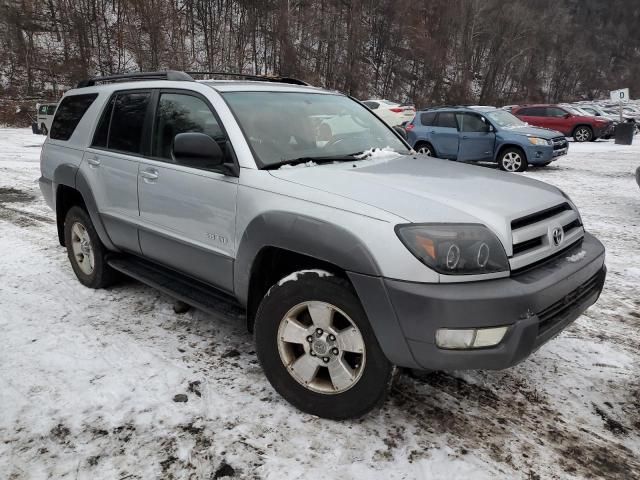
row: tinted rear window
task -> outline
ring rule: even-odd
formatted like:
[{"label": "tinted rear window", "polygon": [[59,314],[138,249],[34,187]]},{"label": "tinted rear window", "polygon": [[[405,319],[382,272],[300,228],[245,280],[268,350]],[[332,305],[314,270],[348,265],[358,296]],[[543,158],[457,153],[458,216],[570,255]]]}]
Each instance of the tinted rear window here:
[{"label": "tinted rear window", "polygon": [[420,120],[421,124],[425,126],[432,126],[435,119],[436,113],[432,112],[428,112],[430,113],[422,113],[420,116]]},{"label": "tinted rear window", "polygon": [[97,127],[95,132],[93,141],[92,146],[97,147],[101,147],[106,148],[109,129],[113,108],[115,101],[115,97],[112,97],[109,101],[106,107],[103,112],[99,123]]},{"label": "tinted rear window", "polygon": [[71,136],[84,115],[97,96],[97,94],[86,94],[80,95],[69,96],[63,99],[57,110],[51,127],[50,138],[58,140],[68,140]]},{"label": "tinted rear window", "polygon": [[129,92],[118,95],[115,102],[109,134],[108,147],[110,149],[139,154],[140,152],[141,142],[145,117],[150,96],[150,92]]},{"label": "tinted rear window", "polygon": [[453,128],[457,129],[457,125],[454,113],[452,112],[443,112],[439,114],[437,120],[437,126],[442,127]]}]

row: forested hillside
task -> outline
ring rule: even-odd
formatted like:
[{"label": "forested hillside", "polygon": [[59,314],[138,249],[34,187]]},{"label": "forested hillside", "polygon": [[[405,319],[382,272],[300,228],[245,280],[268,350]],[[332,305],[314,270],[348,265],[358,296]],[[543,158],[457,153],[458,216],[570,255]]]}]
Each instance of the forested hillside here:
[{"label": "forested hillside", "polygon": [[86,76],[140,70],[176,69],[193,70],[216,70],[296,76],[314,84],[344,91],[361,98],[377,96],[423,105],[460,102],[503,104],[522,101],[563,100],[597,97],[616,87],[631,87],[633,97],[640,92],[640,1],[619,0],[243,0],[0,0],[0,94],[4,98],[58,97],[62,91]]}]

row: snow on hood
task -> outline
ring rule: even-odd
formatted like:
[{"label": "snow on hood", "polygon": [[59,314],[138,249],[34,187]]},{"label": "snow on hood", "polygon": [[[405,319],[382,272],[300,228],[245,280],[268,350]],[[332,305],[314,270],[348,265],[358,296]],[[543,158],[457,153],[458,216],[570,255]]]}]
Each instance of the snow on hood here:
[{"label": "snow on hood", "polygon": [[545,183],[518,175],[478,166],[468,165],[421,155],[401,155],[396,153],[392,158],[388,151],[384,151],[371,160],[344,162],[308,168],[271,171],[272,176],[318,190],[324,191],[392,213],[410,222],[453,222],[482,223],[490,227],[506,244],[510,244],[510,221],[566,201],[557,189]]}]

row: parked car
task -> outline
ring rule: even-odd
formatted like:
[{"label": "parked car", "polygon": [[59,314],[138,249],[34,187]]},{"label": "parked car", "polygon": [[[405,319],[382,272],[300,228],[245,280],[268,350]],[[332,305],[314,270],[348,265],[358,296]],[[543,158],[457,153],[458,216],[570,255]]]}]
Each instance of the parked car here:
[{"label": "parked car", "polygon": [[362,103],[369,108],[384,121],[391,126],[396,126],[412,120],[416,111],[414,106],[408,105],[403,105],[386,100],[374,99],[362,101]]},{"label": "parked car", "polygon": [[40,134],[47,135],[51,127],[52,122],[57,107],[57,103],[47,103],[39,104],[39,102],[36,106],[36,119],[34,133],[38,133]]},{"label": "parked car", "polygon": [[[246,311],[247,328],[254,333],[257,356],[272,386],[293,405],[315,415],[336,419],[361,416],[382,403],[392,383],[396,366],[417,369],[501,369],[517,364],[560,333],[598,299],[606,274],[604,246],[584,229],[579,212],[568,196],[555,187],[535,180],[441,160],[423,161],[393,129],[357,101],[341,94],[312,87],[295,80],[266,77],[267,81],[197,81],[181,71],[123,75],[85,80],[64,95],[42,149],[40,188],[48,204],[55,210],[59,243],[66,247],[71,266],[81,285],[99,289],[117,280],[116,271],[138,279],[190,305],[220,315],[222,305],[236,304]],[[314,126],[334,116],[349,117],[364,129],[318,142]]]},{"label": "parked car", "polygon": [[594,141],[599,138],[612,133],[613,128],[613,124],[610,120],[598,117],[586,116],[572,112],[569,107],[552,104],[540,104],[538,105],[526,105],[513,108],[512,113],[522,120],[532,125],[540,127],[552,129],[560,132],[567,137],[573,137],[576,142]]},{"label": "parked car", "polygon": [[440,158],[462,161],[496,161],[502,170],[517,172],[525,171],[529,165],[545,166],[568,152],[568,142],[560,132],[528,126],[506,110],[492,107],[448,107],[417,112],[413,121],[406,126],[408,141],[417,152]]}]

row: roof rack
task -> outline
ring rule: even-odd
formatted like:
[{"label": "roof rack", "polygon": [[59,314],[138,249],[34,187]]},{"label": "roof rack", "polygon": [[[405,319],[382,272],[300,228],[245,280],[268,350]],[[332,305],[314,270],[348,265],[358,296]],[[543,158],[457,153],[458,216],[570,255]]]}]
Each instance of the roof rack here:
[{"label": "roof rack", "polygon": [[101,83],[136,80],[157,80],[180,81],[195,81],[189,74],[181,71],[167,70],[166,71],[148,72],[133,72],[115,75],[94,77],[80,81],[75,88],[82,88],[96,85],[96,83]]},{"label": "roof rack", "polygon": [[285,83],[289,84],[309,86],[310,84],[302,80],[291,77],[287,77],[266,75],[247,74],[232,72],[207,72],[209,71],[201,72],[190,71],[185,73],[189,75],[225,76],[232,77],[236,77],[250,80],[272,82]]}]

